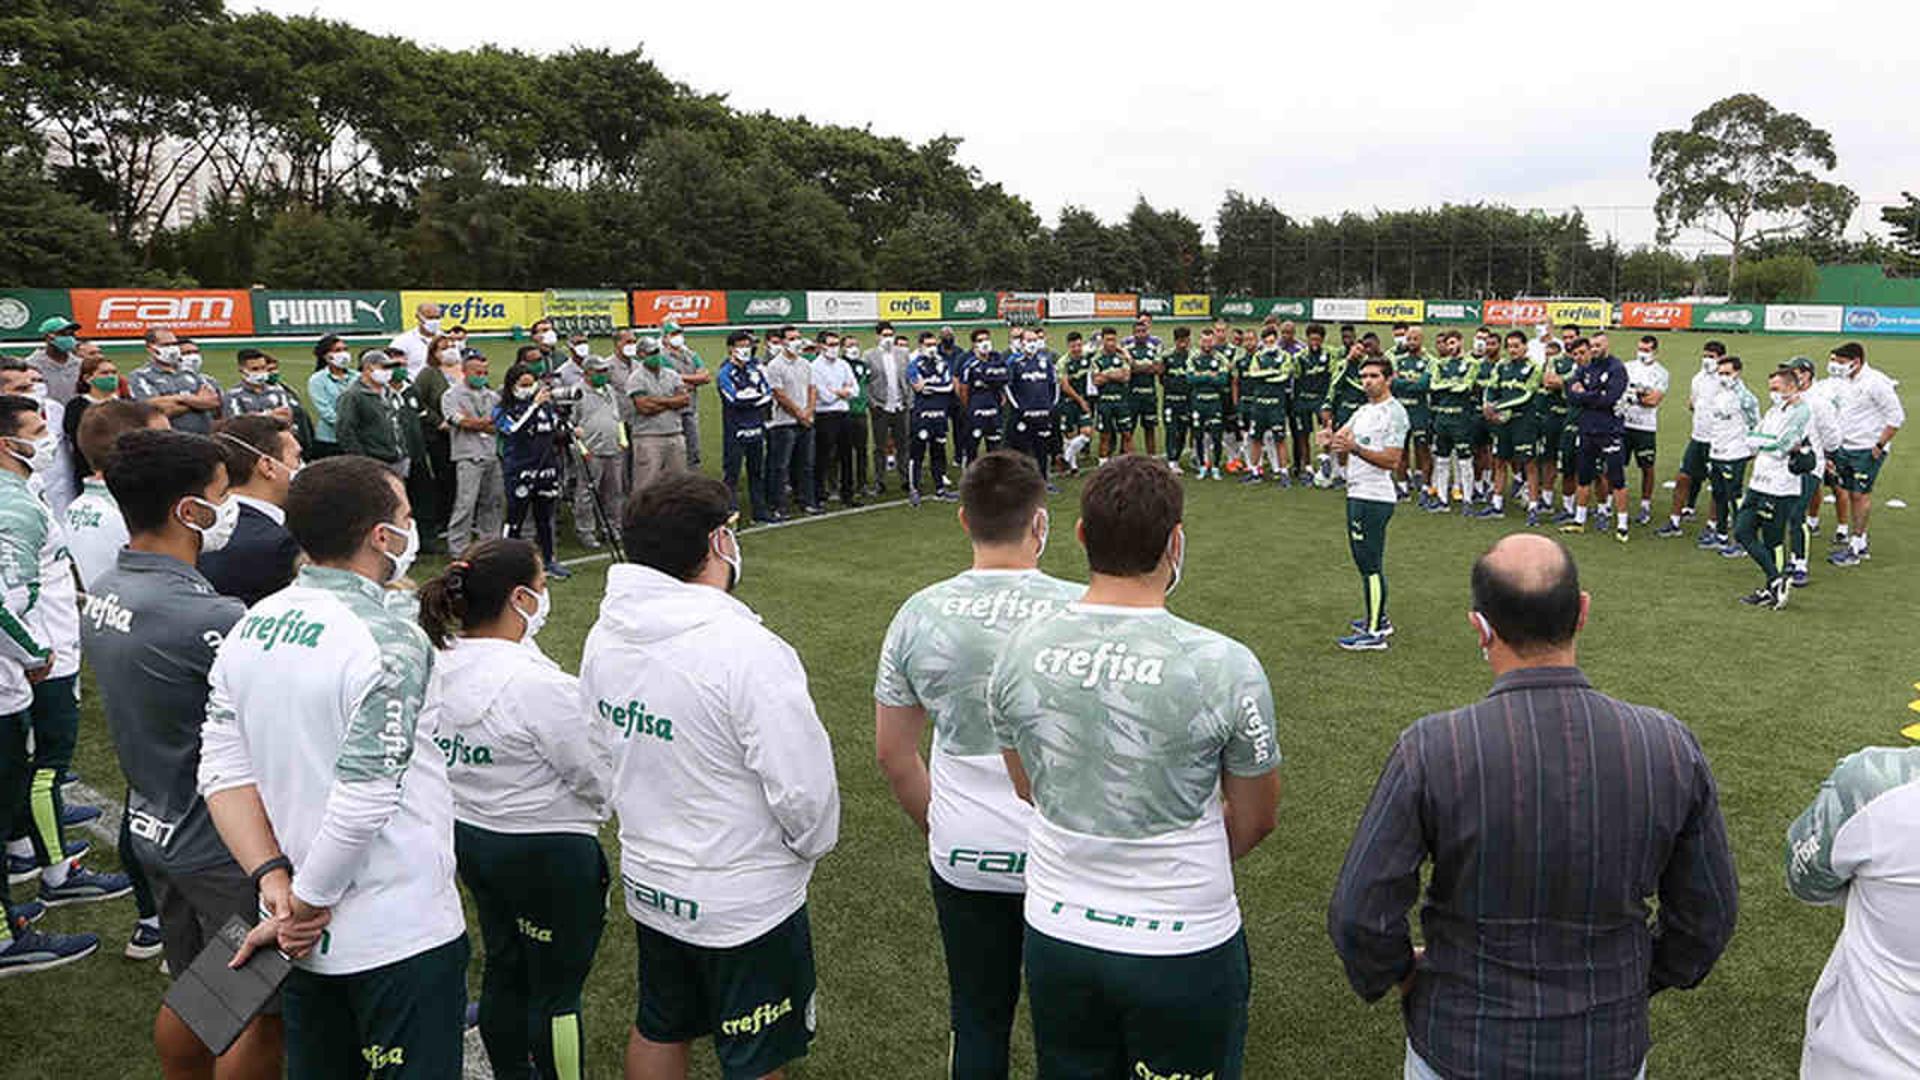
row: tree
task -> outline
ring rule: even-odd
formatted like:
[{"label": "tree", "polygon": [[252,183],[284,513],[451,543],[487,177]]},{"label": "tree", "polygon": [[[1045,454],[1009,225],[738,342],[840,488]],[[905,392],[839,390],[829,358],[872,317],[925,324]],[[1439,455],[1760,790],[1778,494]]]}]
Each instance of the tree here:
[{"label": "tree", "polygon": [[1138,199],[1121,231],[1138,276],[1129,282],[1113,284],[1143,292],[1195,292],[1202,288],[1206,279],[1206,261],[1201,226],[1178,211],[1157,211],[1143,197]]},{"label": "tree", "polygon": [[346,213],[322,214],[306,206],[296,206],[274,216],[261,243],[256,271],[257,281],[276,288],[394,289],[405,285],[402,255],[396,246],[359,217]]},{"label": "tree", "polygon": [[1890,229],[1892,243],[1896,251],[1896,258],[1904,269],[1911,270],[1920,269],[1920,198],[1909,192],[1902,192],[1903,205],[1886,207],[1881,210],[1881,219]]},{"label": "tree", "polygon": [[0,223],[0,281],[54,287],[120,284],[131,275],[132,263],[111,232],[105,216],[49,183],[41,174],[36,159],[23,154],[16,158],[0,157],[0,206],[6,207],[4,221]]},{"label": "tree", "polygon": [[1695,263],[1667,250],[1655,248],[1639,248],[1625,255],[1620,264],[1615,299],[1649,301],[1688,295],[1692,292],[1697,276]]},{"label": "tree", "polygon": [[1732,294],[1736,300],[1757,303],[1803,300],[1811,298],[1818,289],[1819,277],[1818,268],[1813,259],[1805,255],[1796,254],[1748,260],[1738,265],[1733,277]]},{"label": "tree", "polygon": [[875,267],[878,284],[886,288],[958,290],[971,287],[975,279],[972,248],[966,230],[952,214],[941,211],[916,210],[876,253]]},{"label": "tree", "polygon": [[1730,245],[1730,276],[1738,281],[1740,253],[1753,241],[1792,234],[1823,240],[1838,237],[1859,201],[1849,188],[1817,178],[1814,169],[1830,172],[1838,165],[1830,134],[1797,115],[1780,111],[1755,94],[1738,94],[1721,100],[1694,116],[1688,129],[1662,131],[1653,138],[1650,175],[1660,190],[1655,204],[1661,243],[1670,243],[1679,228],[1697,226]]}]

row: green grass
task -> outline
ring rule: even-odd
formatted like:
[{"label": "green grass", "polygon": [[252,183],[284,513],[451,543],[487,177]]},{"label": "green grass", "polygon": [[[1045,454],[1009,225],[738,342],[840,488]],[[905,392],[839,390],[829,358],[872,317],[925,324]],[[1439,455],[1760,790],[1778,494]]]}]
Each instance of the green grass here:
[{"label": "green grass", "polygon": [[[1739,928],[1721,964],[1698,991],[1662,994],[1653,1007],[1655,1075],[1781,1077],[1795,1075],[1805,1002],[1840,925],[1840,912],[1798,905],[1783,888],[1782,834],[1837,758],[1865,744],[1896,743],[1915,671],[1910,644],[1920,630],[1920,554],[1912,512],[1880,507],[1873,562],[1846,572],[1816,562],[1813,583],[1782,614],[1749,610],[1733,600],[1756,583],[1756,569],[1638,531],[1627,547],[1597,536],[1572,539],[1594,607],[1581,655],[1602,690],[1672,711],[1696,731],[1716,770],[1742,882]],[[1276,689],[1284,781],[1279,830],[1236,869],[1254,961],[1249,1076],[1396,1076],[1403,1048],[1398,1009],[1353,998],[1325,935],[1325,905],[1353,827],[1393,737],[1418,715],[1479,697],[1490,682],[1465,619],[1468,563],[1496,536],[1513,527],[1401,511],[1392,523],[1387,563],[1398,635],[1389,654],[1344,655],[1331,642],[1360,607],[1336,494],[1189,482],[1187,574],[1172,609],[1243,640],[1260,656]],[[914,590],[964,566],[969,553],[948,506],[893,508],[745,536],[743,598],[803,654],[820,714],[833,738],[844,800],[841,846],[818,866],[811,895],[820,977],[820,1037],[796,1076],[932,1078],[943,1074],[946,1049],[944,973],[926,882],[924,845],[893,804],[871,758],[871,684],[877,648],[893,609]],[[52,912],[46,928],[101,932],[103,954],[62,971],[7,982],[0,1017],[0,1076],[155,1076],[149,1020],[166,983],[151,963],[136,965],[116,955],[133,918],[127,902]],[[635,997],[632,929],[616,899],[589,989],[586,1022],[592,1075],[615,1075]],[[572,668],[600,599],[605,563],[588,563],[572,582],[557,583],[544,648]],[[78,765],[86,781],[117,800],[122,789],[97,700],[89,688]],[[1823,358],[1836,339],[1734,338],[1756,388],[1760,373],[1796,351]],[[1075,484],[1054,500],[1057,537],[1044,566],[1062,577],[1085,578],[1072,530]],[[1905,380],[1908,408],[1920,407],[1920,342],[1872,343],[1873,361]],[[1920,445],[1910,433],[1882,476],[1879,497],[1920,498]],[[1670,333],[1662,350],[1681,393],[1702,337]],[[1671,474],[1687,426],[1679,404],[1664,409],[1661,475]],[[1016,1075],[1033,1075],[1025,1017],[1016,1032]],[[705,1046],[696,1051],[696,1076],[717,1075]],[[230,356],[210,352],[209,372],[230,375]]]}]

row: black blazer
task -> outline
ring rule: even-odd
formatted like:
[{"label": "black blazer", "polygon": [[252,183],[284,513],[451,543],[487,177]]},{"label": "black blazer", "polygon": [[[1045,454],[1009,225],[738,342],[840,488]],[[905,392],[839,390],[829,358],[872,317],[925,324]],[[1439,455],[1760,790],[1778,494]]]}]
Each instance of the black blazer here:
[{"label": "black blazer", "polygon": [[197,567],[220,594],[237,598],[250,606],[292,582],[300,549],[288,530],[251,505],[242,504],[233,535],[222,549],[201,554]]}]

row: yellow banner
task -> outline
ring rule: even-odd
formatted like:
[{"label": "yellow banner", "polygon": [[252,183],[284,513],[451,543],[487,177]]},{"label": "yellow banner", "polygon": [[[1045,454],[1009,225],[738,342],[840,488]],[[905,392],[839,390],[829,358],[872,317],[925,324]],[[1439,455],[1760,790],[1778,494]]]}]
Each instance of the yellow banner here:
[{"label": "yellow banner", "polygon": [[1425,301],[1417,299],[1388,299],[1386,300],[1368,300],[1366,321],[1370,323],[1391,323],[1398,322],[1417,323],[1423,321],[1425,316]]},{"label": "yellow banner", "polygon": [[441,307],[441,320],[443,327],[463,326],[470,331],[505,331],[517,326],[525,327],[542,317],[545,297],[541,292],[510,292],[486,290],[420,290],[401,292],[402,322],[409,327],[414,325],[416,308],[423,303],[438,303]]},{"label": "yellow banner", "polygon": [[1207,317],[1211,310],[1211,296],[1206,294],[1176,294],[1173,299],[1173,318]]},{"label": "yellow banner", "polygon": [[1575,300],[1571,301],[1547,301],[1546,306],[1547,321],[1552,325],[1578,324],[1582,326],[1605,326],[1611,323],[1611,303],[1604,300]]},{"label": "yellow banner", "polygon": [[941,294],[937,292],[882,292],[878,294],[879,317],[886,320],[931,322],[939,319],[941,308]]}]

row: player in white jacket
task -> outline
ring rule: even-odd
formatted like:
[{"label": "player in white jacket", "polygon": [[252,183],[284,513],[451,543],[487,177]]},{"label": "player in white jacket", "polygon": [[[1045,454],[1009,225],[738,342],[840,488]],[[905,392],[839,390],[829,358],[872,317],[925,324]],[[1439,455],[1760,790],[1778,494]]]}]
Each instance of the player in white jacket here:
[{"label": "player in white jacket", "polygon": [[537,548],[520,539],[489,538],[470,547],[419,591],[421,624],[437,650],[422,717],[445,761],[454,800],[454,843],[460,875],[474,898],[486,957],[479,1007],[479,1029],[496,1077],[581,1078],[585,1073],[580,996],[605,924],[608,865],[598,840],[611,776],[610,728],[574,707],[578,682],[542,653],[534,641],[550,610],[550,595]]},{"label": "player in white jacket", "polygon": [[599,617],[586,642],[580,678],[581,706],[616,739],[613,806],[619,817],[621,892],[638,931],[639,1001],[625,1061],[628,1080],[685,1077],[692,1040],[711,1033],[726,1078],[766,1077],[807,1052],[814,1028],[814,966],[805,895],[814,865],[837,842],[840,806],[831,747],[813,706],[799,655],[731,594],[742,569],[732,499],[721,482],[698,474],[676,474],[656,481],[628,503],[622,528],[632,562],[611,567]]}]

